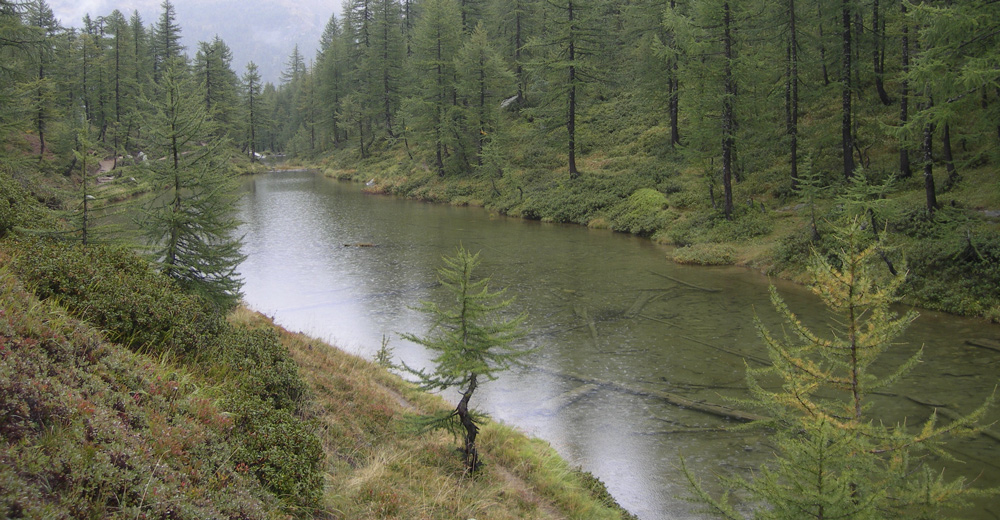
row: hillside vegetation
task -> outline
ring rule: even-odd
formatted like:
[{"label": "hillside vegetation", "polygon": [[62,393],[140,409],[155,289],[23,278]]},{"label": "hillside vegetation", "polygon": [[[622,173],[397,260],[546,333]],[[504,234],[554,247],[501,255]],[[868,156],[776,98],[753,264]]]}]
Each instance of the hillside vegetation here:
[{"label": "hillside vegetation", "polygon": [[445,404],[373,364],[312,339],[286,332],[257,314],[241,308],[225,319],[206,302],[182,292],[144,261],[123,249],[7,239],[0,246],[0,516],[7,518],[59,517],[140,518],[457,518],[626,518],[598,481],[570,467],[546,444],[494,423],[483,429],[482,446],[489,463],[478,479],[464,477],[462,462],[448,437],[414,435],[402,427],[405,413],[439,409]]}]

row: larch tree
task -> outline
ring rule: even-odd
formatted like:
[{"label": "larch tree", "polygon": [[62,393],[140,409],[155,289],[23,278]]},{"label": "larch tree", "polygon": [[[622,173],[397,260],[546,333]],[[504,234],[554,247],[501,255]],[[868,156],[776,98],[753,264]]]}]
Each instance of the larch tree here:
[{"label": "larch tree", "polygon": [[[770,300],[785,322],[785,334],[777,335],[758,321],[756,326],[769,354],[771,366],[748,369],[747,380],[750,396],[743,404],[761,409],[769,418],[756,424],[773,430],[776,459],[748,477],[728,476],[720,478],[724,487],[740,495],[715,497],[706,492],[699,481],[685,468],[696,498],[718,517],[730,519],[827,519],[940,518],[945,508],[962,507],[968,498],[984,493],[970,487],[962,477],[950,480],[928,465],[927,453],[948,458],[942,443],[952,434],[971,434],[981,429],[977,425],[993,398],[969,414],[940,425],[936,414],[916,428],[903,421],[891,425],[875,408],[871,397],[908,374],[920,360],[920,351],[897,367],[885,369],[878,362],[916,316],[912,311],[899,316],[891,309],[906,273],[890,274],[880,255],[881,244],[862,228],[863,218],[855,218],[836,231],[839,247],[831,258],[815,253],[811,267],[812,289],[837,318],[828,335],[818,334],[803,324],[772,287]],[[734,499],[749,502],[738,509]]]},{"label": "larch tree", "polygon": [[459,104],[464,108],[466,129],[463,133],[471,136],[475,144],[476,167],[483,167],[483,146],[498,128],[500,98],[513,84],[513,77],[495,48],[490,44],[488,36],[483,24],[479,23],[465,41],[456,58],[456,67],[459,73],[458,92],[463,101]]},{"label": "larch tree", "polygon": [[459,6],[455,0],[428,0],[422,7],[422,14],[414,29],[413,55],[411,77],[415,79],[411,95],[408,100],[409,121],[432,143],[435,169],[441,177],[445,174],[445,158],[448,154],[449,145],[453,143],[452,120],[456,84],[455,60],[461,41],[461,22]]},{"label": "larch tree", "polygon": [[416,376],[421,387],[426,390],[458,389],[462,397],[454,409],[418,418],[416,422],[422,430],[443,429],[464,437],[463,450],[465,466],[470,473],[476,471],[480,463],[476,443],[482,416],[469,407],[472,397],[480,384],[495,379],[530,351],[518,349],[514,343],[522,337],[521,326],[526,316],[522,314],[506,319],[501,313],[514,302],[510,299],[504,299],[504,291],[490,291],[489,278],[476,278],[473,273],[480,263],[479,254],[473,254],[460,246],[454,256],[443,258],[444,265],[438,272],[440,282],[454,300],[448,306],[424,301],[419,309],[435,323],[426,336],[417,336],[410,333],[402,334],[403,338],[424,347],[433,354],[431,370],[415,369],[403,364],[404,370]]},{"label": "larch tree", "polygon": [[152,55],[153,59],[152,68],[154,82],[158,83],[167,69],[176,64],[174,62],[182,60],[184,48],[180,43],[181,35],[181,28],[176,22],[176,9],[170,0],[164,0],[161,4],[161,14],[152,31]]},{"label": "larch tree", "polygon": [[51,8],[44,0],[33,0],[27,4],[25,17],[27,21],[27,26],[33,29],[35,33],[34,38],[35,76],[31,86],[34,127],[39,140],[39,161],[44,157],[46,150],[46,131],[49,122],[56,117],[54,99],[56,95],[52,80],[49,78],[50,68],[54,58],[54,52],[55,38],[60,28]]},{"label": "larch tree", "polygon": [[239,301],[242,283],[235,270],[244,258],[240,250],[240,241],[234,234],[239,223],[234,216],[235,202],[238,197],[234,177],[212,128],[204,103],[204,98],[192,84],[191,77],[171,66],[161,76],[162,95],[151,103],[152,115],[143,124],[148,128],[150,148],[162,159],[153,162],[153,167],[163,192],[146,210],[142,224],[153,258],[165,273],[186,289],[202,296],[220,308],[229,309]]},{"label": "larch tree", "polygon": [[596,80],[594,55],[599,54],[601,34],[597,20],[599,15],[596,4],[591,0],[562,0],[558,2],[549,2],[545,7],[548,11],[549,27],[541,38],[532,43],[532,47],[547,50],[533,62],[535,74],[548,79],[549,84],[543,104],[550,104],[555,107],[554,127],[564,127],[566,131],[565,149],[567,156],[567,167],[570,178],[577,178],[580,174],[577,164],[579,119],[578,114],[583,103],[585,85]]},{"label": "larch tree", "polygon": [[243,91],[243,96],[246,107],[246,145],[245,147],[248,151],[251,162],[258,161],[257,132],[260,121],[260,114],[261,78],[256,64],[252,61],[247,64],[246,71],[242,77]]}]

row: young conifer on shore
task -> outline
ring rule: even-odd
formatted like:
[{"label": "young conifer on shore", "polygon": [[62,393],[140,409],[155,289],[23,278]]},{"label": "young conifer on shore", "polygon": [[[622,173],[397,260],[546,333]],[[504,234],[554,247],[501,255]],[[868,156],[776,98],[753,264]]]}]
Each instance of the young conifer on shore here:
[{"label": "young conifer on shore", "polygon": [[906,375],[920,360],[921,351],[887,374],[873,369],[875,361],[884,354],[917,315],[911,311],[900,316],[890,309],[906,273],[891,274],[879,254],[880,244],[863,231],[858,218],[837,231],[841,249],[830,258],[814,254],[812,265],[813,290],[837,317],[836,327],[828,337],[815,334],[794,315],[772,286],[770,299],[793,334],[779,337],[757,321],[757,328],[769,352],[771,366],[747,370],[750,398],[742,403],[762,410],[771,418],[756,425],[772,429],[776,460],[751,476],[721,476],[724,487],[736,491],[744,505],[738,507],[733,496],[712,497],[685,466],[695,499],[718,517],[730,519],[824,519],[941,518],[942,513],[965,506],[970,498],[989,492],[970,488],[963,478],[948,479],[927,464],[927,453],[949,461],[955,459],[942,449],[946,436],[975,433],[983,428],[976,424],[993,400],[991,395],[979,409],[941,425],[935,413],[918,428],[883,422],[870,397]]},{"label": "young conifer on shore", "polygon": [[460,246],[454,256],[444,258],[444,266],[438,271],[440,283],[455,297],[453,305],[444,307],[432,302],[424,301],[418,309],[432,318],[434,324],[426,336],[422,337],[407,333],[401,336],[425,347],[432,353],[434,366],[430,371],[418,370],[403,364],[402,368],[417,377],[422,389],[431,390],[458,389],[462,397],[455,409],[417,418],[416,423],[421,431],[444,429],[464,439],[463,453],[466,468],[473,473],[479,465],[476,438],[483,415],[469,408],[472,395],[481,383],[496,379],[499,373],[508,369],[528,352],[516,348],[513,343],[523,336],[520,327],[526,316],[522,314],[506,320],[498,314],[513,303],[513,299],[503,299],[505,290],[489,291],[489,278],[474,279],[473,272],[480,262],[478,253],[472,254]]}]

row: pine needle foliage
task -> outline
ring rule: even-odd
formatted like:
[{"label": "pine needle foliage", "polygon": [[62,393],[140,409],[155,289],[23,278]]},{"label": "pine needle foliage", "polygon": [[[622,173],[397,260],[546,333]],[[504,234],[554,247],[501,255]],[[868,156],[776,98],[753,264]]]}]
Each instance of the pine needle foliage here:
[{"label": "pine needle foliage", "polygon": [[164,159],[155,161],[153,168],[159,182],[164,188],[162,195],[147,209],[142,227],[155,260],[166,274],[177,281],[182,287],[203,297],[225,311],[232,308],[239,302],[242,283],[235,270],[244,258],[240,250],[241,241],[234,235],[239,224],[234,215],[238,192],[235,178],[226,163],[221,140],[212,138],[212,126],[203,104],[193,90],[187,77],[170,67],[162,80],[163,92],[162,99],[151,104],[157,112],[147,123],[152,149],[163,155]]},{"label": "pine needle foliage", "polygon": [[920,351],[896,368],[888,371],[876,363],[917,315],[912,311],[899,315],[890,308],[906,274],[890,275],[878,252],[879,246],[855,219],[835,231],[841,248],[829,258],[814,254],[811,268],[813,290],[836,316],[828,335],[815,334],[792,312],[772,286],[770,299],[786,324],[786,334],[778,335],[757,320],[757,329],[768,350],[771,366],[747,369],[750,396],[743,404],[763,410],[771,418],[755,424],[772,430],[776,459],[752,476],[721,476],[724,489],[736,490],[740,497],[710,495],[685,466],[695,499],[719,517],[730,519],[888,519],[945,518],[947,513],[967,505],[969,498],[996,491],[970,488],[963,478],[947,479],[928,465],[929,456],[955,461],[943,448],[947,436],[974,434],[983,428],[977,424],[993,400],[992,395],[974,412],[942,425],[935,413],[919,427],[885,423],[869,398],[909,373],[920,360]]},{"label": "pine needle foliage", "polygon": [[462,397],[453,411],[417,418],[415,422],[421,430],[444,429],[456,435],[464,435],[463,454],[467,470],[474,472],[479,464],[475,441],[484,415],[469,409],[470,399],[480,383],[496,379],[499,373],[507,370],[529,351],[517,349],[514,344],[523,334],[521,327],[526,315],[522,313],[512,318],[505,318],[500,314],[513,303],[513,299],[504,299],[505,290],[490,291],[488,278],[475,279],[473,273],[480,262],[479,253],[473,254],[460,246],[454,256],[443,258],[444,266],[438,270],[440,283],[455,297],[452,305],[442,306],[425,300],[418,309],[434,319],[433,324],[427,336],[419,337],[413,334],[402,334],[403,338],[423,346],[433,353],[434,368],[429,371],[402,365],[404,370],[416,376],[422,389],[433,390],[458,389]]}]

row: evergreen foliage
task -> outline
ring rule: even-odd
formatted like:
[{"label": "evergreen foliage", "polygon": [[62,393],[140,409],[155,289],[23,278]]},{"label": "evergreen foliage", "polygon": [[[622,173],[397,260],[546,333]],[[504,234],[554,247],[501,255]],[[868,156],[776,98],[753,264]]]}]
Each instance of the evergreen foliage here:
[{"label": "evergreen foliage", "polygon": [[150,145],[164,158],[155,162],[153,168],[166,195],[149,207],[144,218],[143,227],[154,258],[168,276],[176,280],[185,288],[203,296],[222,308],[232,308],[239,301],[241,282],[234,271],[244,257],[240,251],[240,241],[232,235],[238,225],[233,215],[238,193],[227,164],[219,140],[212,138],[212,126],[203,103],[198,100],[188,78],[172,68],[164,74],[162,99],[155,102],[156,114],[145,125],[150,133]]},{"label": "evergreen foliage", "polygon": [[772,287],[770,299],[792,333],[780,337],[757,321],[758,332],[767,347],[771,366],[746,369],[750,397],[744,404],[759,408],[771,418],[757,425],[772,428],[777,460],[750,477],[722,476],[722,483],[752,505],[749,512],[733,503],[728,494],[716,499],[705,491],[689,470],[685,470],[698,500],[719,517],[775,519],[832,518],[874,519],[891,518],[941,518],[986,491],[971,488],[963,478],[948,479],[930,466],[927,454],[954,461],[942,448],[947,436],[973,434],[982,428],[976,424],[993,400],[992,396],[973,412],[942,425],[935,414],[916,429],[906,423],[886,424],[870,398],[907,374],[920,361],[920,352],[892,370],[876,369],[876,363],[917,315],[911,311],[899,316],[891,309],[906,275],[887,273],[878,251],[880,244],[871,240],[856,217],[836,232],[840,248],[830,257],[813,255],[813,290],[836,316],[837,327],[827,336],[816,334],[799,320]]},{"label": "evergreen foliage", "polygon": [[445,429],[457,435],[462,431],[464,438],[463,454],[466,467],[469,472],[475,472],[479,464],[476,439],[483,416],[470,408],[469,404],[473,394],[480,384],[497,378],[500,372],[507,370],[529,351],[517,349],[514,343],[523,335],[519,329],[526,316],[522,314],[508,320],[499,314],[514,302],[503,298],[504,291],[490,291],[488,278],[475,279],[472,274],[480,262],[478,253],[472,254],[460,246],[454,256],[443,258],[444,266],[438,271],[440,282],[454,298],[452,305],[442,306],[432,302],[423,302],[420,310],[434,320],[428,336],[420,337],[410,333],[402,334],[403,338],[423,346],[432,353],[434,366],[430,371],[412,368],[403,363],[403,369],[417,377],[422,388],[428,390],[458,389],[462,397],[454,410],[419,418],[417,423],[423,429]]}]

